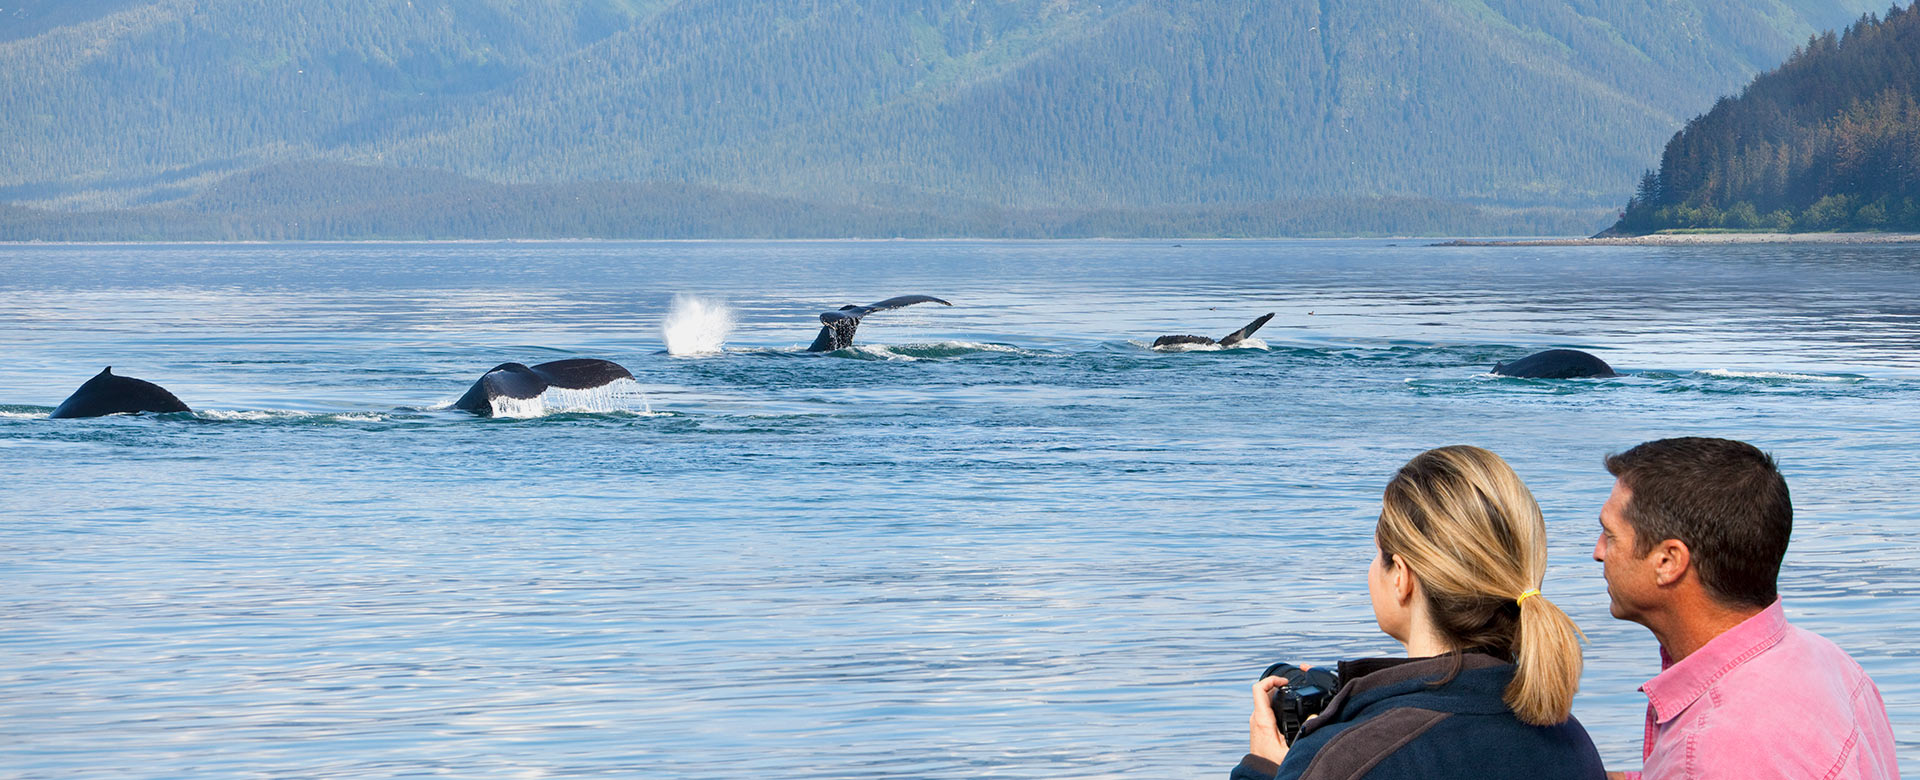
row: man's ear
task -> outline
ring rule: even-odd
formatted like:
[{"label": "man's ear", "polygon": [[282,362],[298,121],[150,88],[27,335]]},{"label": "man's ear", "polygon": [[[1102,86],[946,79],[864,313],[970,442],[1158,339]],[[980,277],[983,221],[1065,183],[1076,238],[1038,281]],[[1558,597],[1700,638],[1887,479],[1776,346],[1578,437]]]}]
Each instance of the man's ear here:
[{"label": "man's ear", "polygon": [[1681,581],[1687,576],[1691,566],[1691,552],[1685,543],[1677,539],[1667,539],[1656,544],[1650,554],[1657,585],[1664,587],[1673,585]]},{"label": "man's ear", "polygon": [[1389,584],[1398,603],[1407,604],[1411,602],[1414,593],[1418,587],[1417,580],[1411,568],[1401,556],[1396,554],[1392,556],[1390,563]]}]

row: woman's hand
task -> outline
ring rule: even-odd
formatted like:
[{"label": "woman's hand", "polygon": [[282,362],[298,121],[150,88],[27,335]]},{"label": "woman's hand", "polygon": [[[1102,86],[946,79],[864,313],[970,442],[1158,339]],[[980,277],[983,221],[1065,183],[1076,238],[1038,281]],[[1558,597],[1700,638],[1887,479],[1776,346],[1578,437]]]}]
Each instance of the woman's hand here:
[{"label": "woman's hand", "polygon": [[1278,676],[1269,676],[1253,684],[1254,708],[1249,720],[1250,738],[1250,753],[1278,764],[1284,759],[1289,749],[1287,742],[1280,733],[1272,702],[1274,691],[1286,685],[1285,679]]}]

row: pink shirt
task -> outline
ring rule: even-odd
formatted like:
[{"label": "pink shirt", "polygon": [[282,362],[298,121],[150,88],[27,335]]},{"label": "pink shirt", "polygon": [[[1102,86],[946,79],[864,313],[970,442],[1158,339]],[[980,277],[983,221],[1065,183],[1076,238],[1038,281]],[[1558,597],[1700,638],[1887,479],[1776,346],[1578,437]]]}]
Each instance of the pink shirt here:
[{"label": "pink shirt", "polygon": [[1663,671],[1640,688],[1649,698],[1643,754],[1645,779],[1758,778],[1896,780],[1899,776],[1891,727],[1878,689],[1862,668],[1832,642],[1786,622],[1780,600],[1714,639],[1677,664],[1662,654]]}]

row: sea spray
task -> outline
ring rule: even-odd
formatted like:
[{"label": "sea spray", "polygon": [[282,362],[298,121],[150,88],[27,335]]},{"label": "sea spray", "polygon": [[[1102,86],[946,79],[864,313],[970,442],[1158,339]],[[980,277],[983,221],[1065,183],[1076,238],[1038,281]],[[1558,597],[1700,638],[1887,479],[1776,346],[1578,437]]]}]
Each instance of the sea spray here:
[{"label": "sea spray", "polygon": [[637,382],[630,379],[620,379],[599,387],[578,389],[550,387],[537,396],[527,399],[496,397],[491,401],[494,418],[528,419],[563,413],[607,414],[612,413],[652,415],[651,406]]},{"label": "sea spray", "polygon": [[1270,350],[1270,346],[1265,341],[1255,337],[1248,337],[1229,345],[1224,345],[1217,343],[1178,343],[1156,346],[1148,345],[1143,342],[1137,342],[1148,348],[1158,352],[1222,351],[1237,350]]},{"label": "sea spray", "polygon": [[723,351],[726,340],[735,323],[732,309],[723,302],[710,300],[686,294],[677,294],[662,325],[663,335],[669,354],[678,355],[712,354]]}]

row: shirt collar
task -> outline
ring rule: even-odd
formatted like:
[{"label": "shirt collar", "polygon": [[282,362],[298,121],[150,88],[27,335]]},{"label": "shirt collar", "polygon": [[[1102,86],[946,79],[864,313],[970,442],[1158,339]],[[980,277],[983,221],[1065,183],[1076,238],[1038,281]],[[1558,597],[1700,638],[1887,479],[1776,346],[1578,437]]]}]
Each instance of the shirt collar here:
[{"label": "shirt collar", "polygon": [[1680,662],[1673,662],[1663,648],[1661,652],[1663,671],[1640,687],[1648,697],[1657,722],[1664,724],[1686,709],[1728,672],[1777,644],[1785,634],[1788,627],[1780,600],[1776,599],[1772,605],[1714,638]]},{"label": "shirt collar", "polygon": [[[1383,699],[1433,687],[1436,682],[1444,679],[1459,683],[1465,678],[1470,682],[1479,681],[1469,674],[1496,667],[1512,667],[1509,663],[1477,649],[1460,653],[1409,659],[1367,659],[1340,662],[1341,687],[1321,713],[1321,717],[1307,720],[1299,734],[1304,736],[1324,725],[1343,720],[1342,713],[1350,709],[1358,712]],[[1489,687],[1495,706],[1503,710],[1506,704],[1498,698],[1507,686],[1504,679]]]}]

